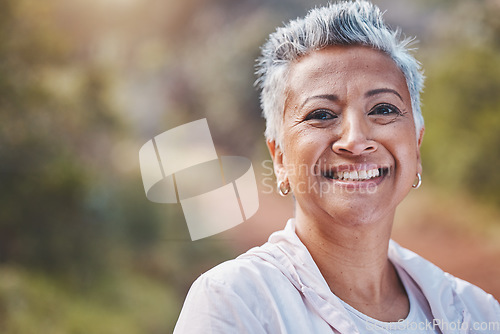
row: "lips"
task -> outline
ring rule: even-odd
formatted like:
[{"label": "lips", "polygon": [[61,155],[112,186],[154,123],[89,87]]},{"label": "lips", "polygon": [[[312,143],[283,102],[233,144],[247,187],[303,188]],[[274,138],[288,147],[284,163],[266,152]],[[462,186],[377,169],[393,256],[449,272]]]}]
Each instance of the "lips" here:
[{"label": "lips", "polygon": [[368,167],[370,168],[356,166],[351,168],[347,166],[343,166],[331,170],[323,172],[323,176],[330,179],[341,181],[358,181],[360,182],[375,179],[381,176],[386,176],[389,172],[389,168],[385,167]]}]

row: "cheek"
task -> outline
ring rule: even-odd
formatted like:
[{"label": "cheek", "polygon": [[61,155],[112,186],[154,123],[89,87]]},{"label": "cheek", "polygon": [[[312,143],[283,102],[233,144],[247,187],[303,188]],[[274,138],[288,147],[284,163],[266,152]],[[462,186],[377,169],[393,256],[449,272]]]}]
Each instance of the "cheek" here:
[{"label": "cheek", "polygon": [[302,182],[307,178],[314,176],[316,172],[315,167],[321,154],[320,142],[310,134],[306,134],[302,132],[297,132],[295,133],[290,133],[284,141],[286,144],[286,148],[283,160],[286,168],[289,180],[292,184]]},{"label": "cheek", "polygon": [[393,151],[396,164],[396,169],[398,174],[409,178],[413,178],[417,171],[418,160],[417,157],[417,150],[416,143],[408,143],[405,145],[402,143],[394,147]]},{"label": "cheek", "polygon": [[300,161],[305,161],[310,154],[314,144],[314,140],[308,135],[306,131],[301,131],[297,129],[293,129],[288,131],[283,141],[284,145],[285,158],[288,162],[292,164],[296,163]]},{"label": "cheek", "polygon": [[417,144],[414,124],[412,118],[403,122],[394,124],[390,127],[380,127],[381,132],[376,133],[383,139],[384,143],[391,147],[392,151],[396,152],[395,157],[404,160],[408,160],[417,159]]}]

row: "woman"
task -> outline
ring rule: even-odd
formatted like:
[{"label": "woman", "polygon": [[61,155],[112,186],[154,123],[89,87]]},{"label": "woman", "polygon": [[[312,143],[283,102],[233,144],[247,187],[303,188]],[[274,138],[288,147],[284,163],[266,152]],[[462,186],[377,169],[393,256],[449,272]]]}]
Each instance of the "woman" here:
[{"label": "woman", "polygon": [[343,2],[312,10],[305,18],[293,21],[273,33],[263,48],[258,68],[261,101],[267,124],[266,135],[281,195],[293,193],[296,203],[295,218],[290,220],[284,230],[273,234],[267,243],[213,269],[201,276],[192,286],[175,329],[175,333],[393,333],[467,333],[471,332],[500,333],[500,306],[492,296],[472,285],[443,272],[435,266],[390,240],[395,209],[411,189],[420,187],[422,167],[419,150],[424,131],[419,95],[424,81],[417,62],[407,51],[407,41],[400,41],[398,34],[384,24],[379,9],[367,2]]}]

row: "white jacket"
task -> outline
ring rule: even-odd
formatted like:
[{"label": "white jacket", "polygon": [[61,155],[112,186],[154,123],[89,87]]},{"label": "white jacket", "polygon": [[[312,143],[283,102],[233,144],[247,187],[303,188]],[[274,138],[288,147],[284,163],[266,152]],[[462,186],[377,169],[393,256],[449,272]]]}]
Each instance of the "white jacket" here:
[{"label": "white jacket", "polygon": [[[308,251],[295,233],[293,218],[288,223],[284,230],[273,233],[266,244],[252,249],[235,259],[221,264],[202,275],[194,282],[188,294],[174,331],[179,334],[240,333],[295,333],[299,334],[314,333],[332,333],[355,334],[359,332],[339,298],[332,293]],[[500,305],[494,298],[479,288],[444,272],[436,266],[391,240],[388,255],[394,265],[406,271],[418,285],[429,302],[435,320],[433,325],[438,326],[442,333],[500,333]]]}]

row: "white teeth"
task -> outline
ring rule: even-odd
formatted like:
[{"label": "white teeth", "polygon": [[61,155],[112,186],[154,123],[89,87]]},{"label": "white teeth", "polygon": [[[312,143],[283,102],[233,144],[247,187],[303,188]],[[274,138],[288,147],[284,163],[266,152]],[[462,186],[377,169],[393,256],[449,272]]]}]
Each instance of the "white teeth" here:
[{"label": "white teeth", "polygon": [[365,180],[377,177],[381,174],[380,173],[379,169],[375,168],[373,169],[368,170],[352,171],[347,171],[335,173],[333,174],[335,179],[342,180],[347,180],[354,181]]}]

